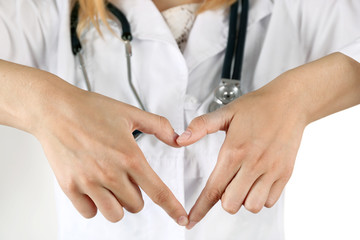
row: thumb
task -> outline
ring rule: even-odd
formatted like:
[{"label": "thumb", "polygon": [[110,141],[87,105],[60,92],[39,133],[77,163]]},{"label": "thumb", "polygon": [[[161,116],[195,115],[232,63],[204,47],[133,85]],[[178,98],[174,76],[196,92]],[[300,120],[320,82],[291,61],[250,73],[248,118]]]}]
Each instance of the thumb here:
[{"label": "thumb", "polygon": [[226,111],[219,109],[219,110],[206,114],[200,116],[193,119],[185,131],[185,132],[180,135],[176,140],[179,146],[187,146],[192,144],[196,142],[208,134],[214,133],[220,130],[226,130],[228,125],[231,120]]},{"label": "thumb", "polygon": [[144,111],[139,109],[134,115],[136,115],[132,118],[133,126],[133,130],[138,130],[144,133],[151,134],[153,135],[166,144],[175,147],[179,147],[176,141],[179,135],[175,132],[168,119],[164,117]]}]

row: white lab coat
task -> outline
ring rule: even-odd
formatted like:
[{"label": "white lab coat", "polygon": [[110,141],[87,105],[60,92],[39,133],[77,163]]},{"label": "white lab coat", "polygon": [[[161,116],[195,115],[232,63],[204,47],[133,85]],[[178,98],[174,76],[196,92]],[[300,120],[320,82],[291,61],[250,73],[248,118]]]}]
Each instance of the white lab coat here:
[{"label": "white lab coat", "polygon": [[[197,17],[183,55],[180,52],[162,16],[150,0],[118,0],[116,5],[125,13],[131,25],[134,38],[133,43],[132,72],[135,86],[148,111],[167,117],[176,131],[181,133],[193,118],[207,112],[208,105],[213,98],[212,91],[219,83],[228,31],[228,12],[223,9],[205,12]],[[242,89],[245,93],[259,88],[287,70],[336,51],[340,51],[360,62],[360,35],[360,0],[251,0],[243,72]],[[222,209],[220,203],[216,204],[201,222],[191,232],[177,225],[160,207],[156,205],[144,194],[145,208],[138,214],[125,213],[123,220],[116,224],[110,223],[99,213],[95,218],[88,220],[80,216],[57,185],[56,187],[59,227],[59,240],[118,240],[122,239],[193,240],[283,240],[283,195],[273,208],[263,210],[255,215],[242,208],[236,215],[230,215]],[[10,1],[0,0],[0,58],[48,70],[79,87],[86,88],[78,62],[71,53],[69,26],[69,3],[64,0],[16,0]],[[224,138],[224,133],[220,132],[208,136],[191,146],[178,149],[167,146],[151,135],[144,136],[138,143],[152,167],[189,212],[216,163],[218,152]],[[135,98],[128,84],[123,43],[103,27],[104,39],[100,38],[95,29],[90,27],[82,37],[86,65],[94,91],[130,104],[137,105]],[[119,31],[115,23],[111,23],[115,31]]]}]

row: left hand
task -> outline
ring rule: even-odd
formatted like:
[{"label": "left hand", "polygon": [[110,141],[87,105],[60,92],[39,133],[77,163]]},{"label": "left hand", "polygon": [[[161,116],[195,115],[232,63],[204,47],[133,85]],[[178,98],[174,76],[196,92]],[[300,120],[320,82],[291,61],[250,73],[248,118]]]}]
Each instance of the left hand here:
[{"label": "left hand", "polygon": [[279,94],[279,91],[272,91],[270,86],[243,96],[222,108],[214,112],[197,117],[190,124],[185,132],[177,139],[177,143],[182,146],[187,146],[197,141],[206,135],[222,130],[226,132],[226,138],[221,148],[216,165],[208,180],[206,185],[189,214],[189,224],[186,228],[190,229],[203,218],[212,207],[221,199],[222,207],[231,214],[237,213],[243,204],[247,210],[257,214],[263,207],[271,207],[276,203],[291,175],[303,132],[306,125],[306,118],[299,110],[297,99],[289,93]]}]

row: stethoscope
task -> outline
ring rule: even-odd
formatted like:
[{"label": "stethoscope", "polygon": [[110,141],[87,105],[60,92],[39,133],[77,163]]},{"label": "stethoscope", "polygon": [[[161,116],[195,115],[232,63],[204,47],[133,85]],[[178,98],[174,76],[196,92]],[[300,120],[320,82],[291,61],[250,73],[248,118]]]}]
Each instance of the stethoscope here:
[{"label": "stethoscope", "polygon": [[[214,98],[213,102],[209,106],[209,112],[214,111],[225,105],[226,105],[242,95],[241,87],[240,86],[245,46],[246,38],[249,4],[249,0],[243,0],[241,5],[242,9],[240,17],[240,25],[237,32],[238,18],[239,0],[231,6],[230,11],[229,29],[227,45],[221,79],[220,85],[215,89],[214,94]],[[233,70],[231,74],[231,69]]]},{"label": "stethoscope", "polygon": [[[249,6],[249,0],[241,0],[241,8],[240,23],[238,23],[238,18],[239,0],[231,5],[230,12],[229,31],[223,69],[222,72],[220,85],[214,90],[214,99],[209,106],[209,111],[211,112],[231,102],[242,95],[240,84],[245,46]],[[131,45],[132,37],[130,24],[124,14],[112,4],[108,2],[107,5],[107,9],[114,15],[121,25],[122,29],[122,33],[121,38],[124,42],[127,67],[128,82],[132,90],[141,109],[147,111],[136,89],[133,84],[131,72],[131,63],[132,49]],[[87,90],[92,92],[92,88],[86,68],[84,60],[82,46],[76,31],[78,23],[79,9],[80,7],[78,2],[76,2],[71,13],[71,25],[70,23],[72,51],[75,57],[78,57],[81,68],[85,81]],[[134,130],[133,135],[136,140],[142,135],[142,131]],[[237,26],[239,25],[239,31],[237,31]]]}]

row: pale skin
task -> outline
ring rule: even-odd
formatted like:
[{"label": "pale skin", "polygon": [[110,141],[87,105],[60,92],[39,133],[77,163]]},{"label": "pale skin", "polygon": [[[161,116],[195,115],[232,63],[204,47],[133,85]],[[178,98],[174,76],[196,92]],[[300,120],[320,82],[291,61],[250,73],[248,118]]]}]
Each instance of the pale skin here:
[{"label": "pale skin", "polygon": [[[199,117],[193,120],[184,134],[180,137],[175,133],[168,120],[163,117],[145,112],[129,105],[101,95],[84,91],[69,84],[56,76],[43,71],[0,60],[0,124],[17,128],[31,133],[39,140],[60,185],[75,207],[84,217],[90,218],[96,215],[97,209],[111,222],[120,221],[124,214],[123,208],[133,213],[139,212],[144,205],[139,187],[157,204],[163,208],[179,225],[191,228],[202,219],[211,208],[220,200],[225,211],[234,214],[243,206],[252,213],[257,213],[264,207],[271,207],[275,204],[291,175],[304,128],[313,121],[360,103],[360,64],[352,59],[340,53],[336,53],[284,73],[262,88],[243,96],[220,110]],[[153,134],[161,141],[173,147],[187,146],[216,131],[226,131],[226,139],[220,151],[217,164],[201,194],[188,215],[185,210],[169,189],[150,167],[131,134],[135,128],[149,134]],[[172,6],[160,5],[166,3],[182,5],[183,1],[165,1],[154,1],[157,6],[165,9]],[[146,117],[147,122],[140,121]]]},{"label": "pale skin", "polygon": [[257,214],[264,206],[270,208],[277,202],[292,173],[298,149],[304,129],[311,122],[360,103],[360,63],[340,53],[336,53],[284,73],[262,88],[239,98],[232,103],[217,111],[197,117],[189,124],[188,129],[176,140],[180,146],[187,146],[197,141],[206,135],[219,131],[226,131],[226,138],[220,150],[217,163],[208,180],[206,185],[189,214],[189,223],[186,228],[190,229],[203,218],[210,209],[220,200],[224,210],[231,214],[237,213],[242,205],[249,211]]}]

